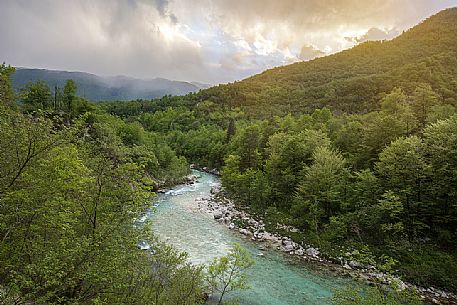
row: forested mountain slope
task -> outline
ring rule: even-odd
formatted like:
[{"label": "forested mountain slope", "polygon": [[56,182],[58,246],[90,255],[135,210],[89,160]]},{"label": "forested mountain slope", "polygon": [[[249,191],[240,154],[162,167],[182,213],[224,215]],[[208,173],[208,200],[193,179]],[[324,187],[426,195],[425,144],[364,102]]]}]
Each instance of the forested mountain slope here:
[{"label": "forested mountain slope", "polygon": [[62,89],[67,79],[73,79],[78,87],[78,94],[92,101],[117,101],[137,99],[147,99],[158,98],[167,95],[183,95],[188,93],[197,91],[208,86],[208,85],[192,82],[173,81],[168,79],[158,78],[147,80],[131,78],[123,76],[109,77],[104,77],[88,73],[78,72],[59,71],[42,69],[34,69],[18,68],[12,77],[13,87],[17,89],[24,87],[27,83],[40,80],[46,82],[51,88],[58,87]]},{"label": "forested mountain slope", "polygon": [[[457,193],[456,156],[457,152],[457,9],[448,9],[430,18],[393,40],[385,42],[368,42],[341,53],[307,62],[276,68],[236,83],[215,87],[182,97],[166,97],[150,101],[102,104],[102,108],[111,113],[139,123],[148,131],[164,134],[175,153],[198,165],[221,168],[223,187],[236,202],[254,212],[265,221],[269,229],[291,237],[298,243],[313,244],[329,255],[378,265],[380,269],[398,273],[404,279],[420,285],[432,285],[457,292]],[[289,227],[297,228],[293,233]]]},{"label": "forested mountain slope", "polygon": [[410,94],[419,83],[427,83],[446,101],[453,102],[457,101],[457,7],[443,11],[429,18],[391,41],[378,41],[366,42],[351,49],[329,56],[309,61],[271,69],[242,81],[212,88],[203,92],[203,97],[231,104],[233,106],[243,106],[257,114],[263,113],[266,117],[272,113],[278,114],[290,112],[311,111],[316,108],[328,107],[335,111],[341,111],[353,113],[365,113],[379,108],[378,100],[395,87],[400,87]]},{"label": "forested mountain slope", "polygon": [[[457,293],[457,85],[457,9],[448,9],[434,16],[390,42],[369,42],[332,56],[270,70],[240,82],[216,87],[183,96],[166,96],[160,99],[93,104],[76,94],[76,84],[71,80],[54,96],[50,87],[39,81],[22,88],[20,97],[12,94],[9,79],[12,69],[2,64],[0,71],[0,124],[5,140],[0,142],[0,217],[0,236],[8,247],[0,255],[0,262],[9,267],[0,274],[0,284],[29,299],[40,297],[53,301],[70,300],[76,302],[102,294],[107,304],[119,303],[122,293],[132,298],[130,304],[149,303],[150,273],[136,273],[139,264],[128,254],[135,253],[135,241],[121,253],[120,269],[110,269],[119,248],[98,248],[99,242],[121,246],[123,239],[139,240],[142,231],[126,237],[130,209],[141,210],[144,192],[135,192],[177,182],[188,170],[188,163],[220,169],[225,194],[264,222],[267,230],[292,238],[297,243],[315,246],[326,256],[336,258],[341,262],[359,262],[359,268],[398,275],[404,280],[423,287],[436,287]],[[122,284],[126,278],[141,278],[140,293],[130,294],[130,287],[106,295],[103,288],[112,279],[105,276],[98,278],[92,274],[106,274]],[[71,215],[86,215],[79,202],[87,199],[88,204],[108,203],[97,219],[107,219],[94,229],[92,217],[73,219]],[[35,147],[48,148],[23,170],[20,162],[34,142]],[[64,235],[48,236],[48,218],[58,223],[66,221],[71,229],[60,227]],[[34,218],[34,208],[59,211],[56,217]],[[95,250],[99,251],[94,264],[89,259],[80,271],[78,258]],[[60,213],[60,203],[53,198],[63,198],[75,214]],[[119,215],[124,221],[120,231],[114,230],[112,218]],[[60,280],[61,270],[78,270],[65,281]],[[170,287],[180,287],[187,277],[175,277]],[[74,178],[69,185],[58,184],[49,186],[54,181],[67,181],[68,175]],[[107,184],[100,197],[97,186],[101,178]],[[64,262],[54,248],[71,253]],[[46,144],[66,140],[57,149]],[[201,290],[197,284],[191,292],[197,298]],[[34,223],[32,235],[28,234],[28,223]],[[49,262],[59,267],[48,271]],[[185,292],[178,289],[177,299]],[[180,303],[169,298],[171,304]],[[50,293],[40,287],[49,287]]]}]

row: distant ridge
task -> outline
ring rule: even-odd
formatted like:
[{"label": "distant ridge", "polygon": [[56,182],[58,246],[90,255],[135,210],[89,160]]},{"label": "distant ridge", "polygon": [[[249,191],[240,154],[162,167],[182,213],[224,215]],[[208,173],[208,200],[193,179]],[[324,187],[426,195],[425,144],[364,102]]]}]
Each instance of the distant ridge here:
[{"label": "distant ridge", "polygon": [[67,79],[72,79],[78,84],[78,94],[92,101],[119,101],[141,99],[149,99],[158,98],[167,95],[184,95],[189,93],[198,91],[209,87],[209,85],[195,82],[174,81],[162,78],[157,78],[149,80],[139,79],[122,76],[105,77],[83,72],[73,72],[43,69],[17,68],[12,78],[13,87],[17,90],[31,81],[44,80],[52,89],[54,86],[63,87]]}]

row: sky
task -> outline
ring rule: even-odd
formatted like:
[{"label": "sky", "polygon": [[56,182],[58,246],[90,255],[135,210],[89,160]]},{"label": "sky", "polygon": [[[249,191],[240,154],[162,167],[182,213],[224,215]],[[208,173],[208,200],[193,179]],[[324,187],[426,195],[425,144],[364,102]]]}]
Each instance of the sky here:
[{"label": "sky", "polygon": [[13,66],[87,72],[102,75],[122,75],[146,79],[161,77],[175,80],[196,81],[212,84],[230,82],[242,79],[270,68],[327,55],[346,49],[367,40],[390,39],[444,8],[457,6],[457,0],[264,0],[25,0],[0,0],[0,60]]}]

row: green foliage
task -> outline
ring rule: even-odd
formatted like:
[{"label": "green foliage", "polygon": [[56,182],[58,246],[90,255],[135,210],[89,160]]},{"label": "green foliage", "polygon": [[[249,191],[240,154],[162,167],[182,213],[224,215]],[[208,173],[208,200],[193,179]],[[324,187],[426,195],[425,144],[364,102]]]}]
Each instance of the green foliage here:
[{"label": "green foliage", "polygon": [[388,236],[394,238],[402,234],[404,228],[402,220],[403,205],[397,196],[391,191],[388,191],[382,195],[375,210],[378,214],[379,220],[381,222],[381,228],[383,232],[387,233]]},{"label": "green foliage", "polygon": [[374,286],[376,287],[362,288],[349,288],[342,290],[336,292],[331,301],[331,304],[340,305],[421,305],[422,303],[421,299],[415,292],[408,290],[399,291],[394,288],[384,288],[380,286]]},{"label": "green foliage", "polygon": [[[185,159],[178,157],[161,136],[144,130],[139,123],[127,123],[111,115],[90,113],[77,117],[80,113],[77,107],[60,115],[39,110],[49,106],[49,88],[38,82],[25,89],[27,101],[22,109],[27,113],[16,112],[12,107],[0,106],[0,210],[0,287],[1,301],[6,303],[75,304],[203,304],[203,268],[191,265],[184,255],[156,242],[149,232],[150,226],[134,227],[134,219],[140,217],[154,196],[151,189],[162,184],[178,182],[189,171]],[[65,93],[67,99],[72,96],[72,102],[82,101],[73,95],[75,90],[69,85]],[[148,241],[154,253],[137,248],[140,241]],[[32,114],[25,107],[34,107]],[[70,122],[67,116],[75,116]]]},{"label": "green foliage", "polygon": [[325,147],[317,147],[313,154],[313,164],[305,169],[303,179],[298,188],[296,200],[308,202],[309,215],[311,228],[316,228],[320,224],[321,218],[326,220],[337,213],[340,209],[341,202],[344,201],[344,190],[348,173],[345,165],[345,161],[340,154]]},{"label": "green foliage", "polygon": [[[444,11],[389,42],[367,42],[344,52],[311,61],[273,69],[240,82],[215,87],[185,96],[168,96],[153,100],[103,104],[97,109],[77,95],[75,84],[69,80],[63,90],[54,89],[54,94],[42,83],[32,84],[23,90],[24,115],[1,106],[0,174],[0,239],[6,241],[0,252],[0,258],[6,267],[0,277],[0,285],[11,290],[12,295],[29,295],[49,303],[71,300],[82,292],[100,302],[120,303],[112,294],[106,299],[100,295],[108,280],[94,270],[102,270],[122,288],[126,278],[138,275],[153,287],[154,301],[150,301],[146,289],[137,303],[181,303],[180,290],[171,291],[150,272],[141,273],[131,262],[156,258],[144,257],[136,250],[136,242],[144,232],[136,232],[126,220],[140,210],[149,189],[180,182],[188,172],[187,162],[222,169],[222,183],[229,195],[263,215],[270,230],[279,230],[276,224],[291,225],[303,230],[293,236],[299,242],[318,243],[337,252],[335,245],[355,247],[352,258],[388,271],[394,266],[410,281],[424,285],[430,284],[455,290],[457,233],[457,103],[456,8]],[[346,300],[382,304],[396,304],[405,300],[398,292],[375,290],[352,291]],[[179,255],[169,252],[166,272],[180,274],[194,284],[197,301],[199,271],[188,266]],[[14,70],[2,64],[0,83],[2,105],[15,103],[8,77]],[[213,273],[231,265],[228,258],[213,264]],[[190,287],[178,278],[171,278],[172,287]],[[76,264],[88,250],[91,261]],[[96,204],[98,213],[95,229],[93,211]],[[129,294],[127,303],[135,303],[135,296]],[[111,268],[105,261],[116,262]],[[61,254],[69,259],[57,260]],[[176,299],[167,296],[176,292]]]},{"label": "green foliage", "polygon": [[[351,49],[333,55],[271,69],[242,81],[210,88],[199,93],[203,100],[215,100],[227,107],[239,107],[245,112],[256,118],[268,118],[275,115],[282,116],[289,113],[298,114],[325,107],[330,109],[335,113],[365,113],[379,110],[381,98],[389,93],[395,88],[401,88],[405,93],[411,95],[419,85],[427,84],[449,104],[457,103],[457,93],[455,85],[457,72],[457,59],[455,46],[457,27],[455,21],[457,10],[453,8],[441,12],[390,41],[371,41],[363,43]],[[423,112],[419,111],[419,123],[422,124]]]},{"label": "green foliage", "polygon": [[76,93],[77,89],[76,83],[72,80],[71,79],[66,81],[63,91],[63,97],[64,103],[68,112],[70,112],[74,111],[75,106],[75,102],[77,98],[77,97]]},{"label": "green foliage", "polygon": [[41,109],[43,110],[49,107],[50,103],[51,93],[49,86],[45,82],[41,81],[38,81],[34,83],[28,83],[25,88],[22,89],[22,101],[25,105],[26,109],[34,110]]},{"label": "green foliage", "polygon": [[[409,235],[414,234],[418,234],[420,230],[427,228],[427,225],[420,220],[418,214],[423,205],[422,190],[423,181],[427,175],[428,167],[423,156],[423,147],[422,140],[415,136],[407,138],[400,138],[384,149],[379,156],[380,161],[376,165],[376,169],[382,181],[384,189],[392,191],[399,195],[404,205],[405,213],[402,214],[405,219],[406,229]],[[380,201],[380,204],[390,202],[391,206],[396,199],[392,200],[385,197],[386,201]],[[394,231],[402,229],[402,225],[398,223],[397,227]],[[401,215],[397,207],[397,218]]]},{"label": "green foliage", "polygon": [[11,75],[15,72],[15,68],[8,66],[4,63],[3,62],[0,66],[0,105],[5,105],[10,106],[14,104],[15,96],[14,98],[14,93],[12,88],[11,79]]},{"label": "green foliage", "polygon": [[448,289],[455,291],[457,288],[457,281],[455,275],[457,271],[457,258],[455,253],[446,253],[431,243],[413,244],[404,241],[401,245],[397,243],[383,250],[392,256],[401,258],[401,262],[396,266],[404,277],[405,280],[424,286],[446,287]]},{"label": "green foliage", "polygon": [[218,295],[218,304],[222,304],[222,301],[225,294],[235,290],[245,289],[249,288],[246,270],[253,265],[254,262],[250,256],[249,252],[238,244],[234,244],[227,255],[219,258],[215,258],[213,262],[208,266],[206,278],[207,284],[211,290],[213,295]]}]

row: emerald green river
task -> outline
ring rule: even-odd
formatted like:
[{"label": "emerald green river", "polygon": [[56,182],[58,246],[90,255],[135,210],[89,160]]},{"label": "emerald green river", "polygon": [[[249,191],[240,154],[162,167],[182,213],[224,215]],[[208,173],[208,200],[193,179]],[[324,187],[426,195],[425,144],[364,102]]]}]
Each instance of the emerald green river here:
[{"label": "emerald green river", "polygon": [[179,250],[187,252],[191,261],[196,264],[207,264],[215,258],[226,254],[232,243],[239,243],[250,251],[255,261],[255,265],[249,271],[250,290],[228,294],[227,299],[236,299],[240,304],[265,305],[322,304],[328,304],[333,290],[356,284],[353,280],[341,277],[328,271],[320,270],[311,264],[285,255],[275,250],[259,250],[260,244],[244,238],[229,229],[225,226],[213,220],[211,216],[199,210],[196,200],[203,197],[209,197],[211,187],[219,183],[219,179],[215,176],[206,173],[194,171],[199,177],[198,182],[193,185],[184,185],[178,186],[164,194],[159,195],[154,211],[149,213],[147,217],[151,217],[154,232],[159,239],[172,245]]}]

